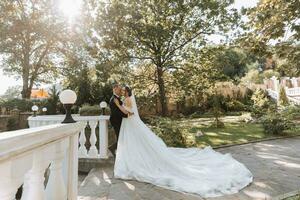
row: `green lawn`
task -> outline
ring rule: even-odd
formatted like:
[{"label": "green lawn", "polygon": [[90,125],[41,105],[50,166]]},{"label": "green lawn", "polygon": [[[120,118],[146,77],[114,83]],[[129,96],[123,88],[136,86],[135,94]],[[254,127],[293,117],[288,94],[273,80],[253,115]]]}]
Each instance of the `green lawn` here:
[{"label": "green lawn", "polygon": [[300,195],[296,195],[296,196],[286,198],[283,200],[300,200]]},{"label": "green lawn", "polygon": [[[247,142],[262,139],[276,137],[273,135],[265,134],[262,125],[257,123],[251,123],[239,122],[239,116],[228,116],[221,119],[225,124],[225,128],[213,128],[209,126],[212,122],[212,118],[193,118],[195,119],[185,118],[177,119],[161,118],[155,120],[160,121],[158,126],[164,127],[177,127],[186,137],[190,138],[194,138],[196,147],[202,147],[210,145],[214,147],[222,145],[236,144],[247,143]],[[299,126],[294,130],[285,132],[285,135],[293,135],[300,134],[300,128]],[[204,134],[203,136],[195,137],[200,130]]]},{"label": "green lawn", "polygon": [[233,144],[245,143],[250,141],[271,137],[270,135],[266,135],[263,131],[262,125],[260,124],[242,123],[225,123],[225,128],[216,128],[204,127],[203,126],[202,131],[205,135],[200,137],[197,137],[197,145],[202,147],[207,145],[214,146]]}]

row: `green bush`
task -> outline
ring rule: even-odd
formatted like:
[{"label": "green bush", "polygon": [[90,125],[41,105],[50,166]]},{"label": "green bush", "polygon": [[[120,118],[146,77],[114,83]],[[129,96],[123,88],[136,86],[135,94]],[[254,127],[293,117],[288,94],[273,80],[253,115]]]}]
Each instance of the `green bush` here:
[{"label": "green bush", "polygon": [[7,126],[7,130],[10,131],[19,129],[19,123],[17,118],[15,117],[11,117],[8,119]]},{"label": "green bush", "polygon": [[286,116],[287,116],[292,119],[297,120],[299,120],[300,118],[300,106],[296,105],[292,105],[285,107],[282,111],[282,113]]},{"label": "green bush", "polygon": [[293,122],[288,118],[283,115],[282,113],[274,112],[270,112],[262,118],[262,122],[264,130],[265,133],[270,134],[277,135],[284,134],[282,133],[286,130],[292,129],[295,126]]},{"label": "green bush", "polygon": [[199,118],[203,117],[203,115],[204,113],[197,111],[189,115],[190,118]]},{"label": "green bush", "polygon": [[272,100],[268,98],[266,91],[265,91],[261,89],[257,89],[253,94],[251,98],[252,102],[253,100],[253,105],[250,109],[252,117],[256,118],[257,119],[261,118],[267,112],[270,110],[276,110],[276,105]]},{"label": "green bush", "polygon": [[9,99],[1,101],[0,106],[0,107],[4,107],[10,110],[12,110],[16,108],[17,109],[22,112],[31,111],[31,107],[33,106],[33,102],[29,100],[25,99],[19,99],[15,98],[17,99]]},{"label": "green bush", "polygon": [[158,117],[160,118],[154,117],[156,118],[143,118],[143,122],[144,120],[158,136],[163,139],[167,146],[174,147],[191,147],[196,145],[195,137],[187,134],[181,131],[180,127],[176,124],[175,124],[171,122],[173,121],[168,118],[164,118]]},{"label": "green bush", "polygon": [[247,107],[241,102],[237,100],[231,100],[227,102],[226,103],[226,110],[229,111],[245,111]]},{"label": "green bush", "polygon": [[251,99],[253,102],[253,106],[259,108],[267,108],[268,106],[269,101],[270,101],[267,95],[266,91],[265,91],[261,89],[257,89],[253,94],[251,98]]},{"label": "green bush", "polygon": [[96,116],[101,115],[101,110],[99,106],[97,105],[92,106],[88,105],[84,104],[86,105],[84,105],[80,108],[79,113],[82,116]]},{"label": "green bush", "polygon": [[282,85],[280,88],[279,94],[279,98],[278,102],[280,106],[284,107],[289,105],[289,101],[286,94],[285,89]]}]

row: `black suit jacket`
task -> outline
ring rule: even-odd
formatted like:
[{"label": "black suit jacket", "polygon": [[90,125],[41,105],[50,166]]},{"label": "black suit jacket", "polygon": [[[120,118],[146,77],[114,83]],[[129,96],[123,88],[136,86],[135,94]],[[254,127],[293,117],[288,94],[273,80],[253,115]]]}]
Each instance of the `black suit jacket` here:
[{"label": "black suit jacket", "polygon": [[109,104],[111,112],[110,116],[110,120],[113,126],[115,125],[113,124],[117,124],[117,125],[121,124],[122,120],[122,118],[127,118],[127,115],[122,112],[115,103],[114,100],[115,99],[117,99],[119,102],[121,106],[122,104],[122,102],[120,98],[115,95],[113,95],[110,100]]}]

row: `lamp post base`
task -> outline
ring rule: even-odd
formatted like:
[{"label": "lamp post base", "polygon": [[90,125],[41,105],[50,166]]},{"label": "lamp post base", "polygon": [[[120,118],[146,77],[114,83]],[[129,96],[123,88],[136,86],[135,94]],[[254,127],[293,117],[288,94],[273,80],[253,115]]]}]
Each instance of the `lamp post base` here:
[{"label": "lamp post base", "polygon": [[71,113],[71,109],[73,105],[74,104],[64,104],[64,107],[66,111],[66,114],[65,119],[60,123],[74,123],[76,122],[72,117]]}]

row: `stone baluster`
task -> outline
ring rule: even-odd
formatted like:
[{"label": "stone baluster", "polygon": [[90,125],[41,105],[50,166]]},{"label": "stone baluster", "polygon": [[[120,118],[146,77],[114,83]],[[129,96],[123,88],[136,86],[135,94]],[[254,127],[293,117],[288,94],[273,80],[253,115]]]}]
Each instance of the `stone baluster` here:
[{"label": "stone baluster", "polygon": [[[79,153],[78,151],[79,158],[84,158],[88,157],[87,150],[85,145],[86,141],[85,129],[84,127],[81,131],[79,139],[80,146],[79,149]],[[85,128],[86,126],[87,122],[86,124],[85,122]]]},{"label": "stone baluster", "polygon": [[28,200],[37,199],[42,200],[46,199],[44,187],[44,179],[45,181],[44,174],[46,169],[49,165],[50,164],[50,160],[44,155],[51,155],[51,152],[54,152],[54,149],[53,144],[52,146],[41,149],[36,150],[33,155],[33,162],[32,167],[25,176],[25,178],[23,188],[23,192],[21,200]]},{"label": "stone baluster", "polygon": [[14,160],[10,160],[0,164],[0,199],[3,200],[11,200],[15,199],[15,196],[19,187],[22,185],[26,172],[30,170],[32,166],[32,153],[31,155],[27,155],[22,157],[20,157]]},{"label": "stone baluster", "polygon": [[65,156],[65,151],[69,144],[69,140],[65,139],[65,140],[60,141],[55,144],[55,149],[54,156],[51,163],[50,168],[50,174],[47,186],[46,187],[47,198],[52,200],[66,200],[67,198],[67,192],[66,187],[63,176],[62,171],[63,160]]},{"label": "stone baluster", "polygon": [[71,136],[69,142],[69,152],[68,159],[69,157],[68,164],[68,190],[67,192],[68,198],[66,199],[71,200],[77,200],[78,190],[77,191],[78,177],[78,134]]},{"label": "stone baluster", "polygon": [[294,88],[298,87],[298,83],[297,78],[293,77],[291,79],[292,85]]},{"label": "stone baluster", "polygon": [[278,81],[277,77],[274,76],[270,79],[273,81],[274,91],[279,92],[279,79]]},{"label": "stone baluster", "polygon": [[99,144],[100,158],[105,159],[109,158],[108,157],[108,128],[107,120],[101,119],[100,118],[99,125]]},{"label": "stone baluster", "polygon": [[91,129],[91,131],[90,142],[91,146],[88,153],[88,157],[93,158],[97,158],[98,156],[98,151],[96,147],[97,138],[96,135],[96,129],[98,122],[98,121],[91,121],[93,120],[89,121],[89,125]]}]

